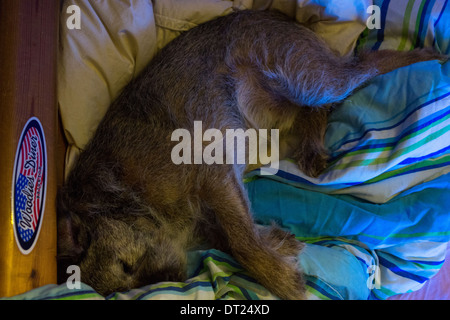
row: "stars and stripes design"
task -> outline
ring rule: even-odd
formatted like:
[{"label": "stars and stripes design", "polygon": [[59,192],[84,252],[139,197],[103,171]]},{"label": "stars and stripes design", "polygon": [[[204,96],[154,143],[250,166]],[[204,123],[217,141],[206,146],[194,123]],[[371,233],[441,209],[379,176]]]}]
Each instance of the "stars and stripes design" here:
[{"label": "stars and stripes design", "polygon": [[46,155],[45,142],[42,128],[39,122],[36,118],[31,118],[25,127],[17,150],[14,177],[14,215],[16,236],[20,247],[26,251],[32,247],[40,224],[44,206],[46,182]]}]

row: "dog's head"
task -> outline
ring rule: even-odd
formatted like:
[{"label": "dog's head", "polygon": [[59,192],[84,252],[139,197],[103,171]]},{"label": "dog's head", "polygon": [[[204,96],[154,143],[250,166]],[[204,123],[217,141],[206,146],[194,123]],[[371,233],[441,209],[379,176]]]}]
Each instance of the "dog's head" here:
[{"label": "dog's head", "polygon": [[161,281],[180,281],[184,279],[184,252],[180,252],[173,244],[170,233],[159,223],[145,215],[122,214],[106,215],[95,211],[92,206],[87,205],[81,200],[73,201],[64,187],[59,193],[58,200],[58,272],[59,282],[64,282],[70,274],[66,273],[69,265],[77,265],[81,272],[81,282],[88,284],[100,294],[105,295],[118,291],[124,291]]}]

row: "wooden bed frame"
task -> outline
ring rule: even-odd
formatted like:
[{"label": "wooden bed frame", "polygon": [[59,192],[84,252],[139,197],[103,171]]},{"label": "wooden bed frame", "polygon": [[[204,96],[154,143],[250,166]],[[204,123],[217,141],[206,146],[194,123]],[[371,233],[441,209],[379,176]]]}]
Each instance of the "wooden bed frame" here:
[{"label": "wooden bed frame", "polygon": [[[59,15],[60,2],[56,0],[0,0],[0,152],[0,298],[16,295],[46,284],[56,283],[56,214],[55,201],[58,184],[62,182],[65,147],[57,110],[57,58]],[[14,211],[12,201],[14,194],[12,186],[15,157],[20,137],[26,123],[32,117],[39,118],[45,136],[47,151],[47,189],[44,213],[39,235],[36,244],[30,253],[24,254],[19,250],[14,233]]]}]

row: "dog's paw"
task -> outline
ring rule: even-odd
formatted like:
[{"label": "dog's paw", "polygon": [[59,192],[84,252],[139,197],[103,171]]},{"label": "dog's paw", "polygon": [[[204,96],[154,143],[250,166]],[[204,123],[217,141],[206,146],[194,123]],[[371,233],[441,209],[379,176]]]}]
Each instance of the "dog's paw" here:
[{"label": "dog's paw", "polygon": [[422,61],[439,60],[440,62],[444,62],[448,61],[450,57],[447,55],[442,54],[438,52],[434,49],[430,47],[426,47],[428,48],[418,48],[413,50],[409,52],[411,59],[417,60],[417,62]]},{"label": "dog's paw", "polygon": [[275,224],[272,224],[270,227],[262,226],[259,227],[259,235],[263,238],[265,243],[280,254],[284,256],[289,257],[296,258],[303,248],[304,244],[299,241],[295,238],[295,235],[289,232],[282,229]]},{"label": "dog's paw", "polygon": [[392,71],[398,68],[404,67],[416,63],[426,61],[437,60],[443,62],[447,61],[450,57],[437,52],[434,48],[428,47],[426,48],[419,48],[409,51],[384,50],[374,51],[366,51],[359,54],[360,59],[365,63],[375,67],[379,74],[384,74]]},{"label": "dog's paw", "polygon": [[309,153],[311,154],[303,155],[295,159],[300,170],[301,171],[308,176],[316,178],[327,168],[328,161],[328,156],[324,153]]}]

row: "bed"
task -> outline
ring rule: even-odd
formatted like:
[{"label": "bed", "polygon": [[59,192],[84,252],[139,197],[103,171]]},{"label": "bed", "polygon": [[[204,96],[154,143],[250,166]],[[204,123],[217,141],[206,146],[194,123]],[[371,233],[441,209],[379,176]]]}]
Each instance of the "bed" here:
[{"label": "bed", "polygon": [[[325,141],[332,158],[325,172],[317,178],[306,177],[290,159],[281,160],[276,176],[263,176],[258,169],[246,175],[245,183],[256,221],[262,225],[275,221],[295,234],[307,246],[299,258],[299,266],[305,273],[308,300],[450,299],[450,267],[446,258],[449,254],[450,226],[450,62],[429,61],[411,65],[377,77],[335,109],[330,118]],[[324,38],[334,50],[345,56],[365,49],[380,50],[384,49],[409,50],[418,47],[434,47],[442,53],[450,54],[450,4],[448,0],[399,1],[381,0],[357,0],[239,1],[195,0],[179,2],[172,0],[127,0],[114,2],[104,1],[66,0],[61,2],[59,35],[58,75],[58,103],[62,129],[67,141],[64,167],[67,174],[80,152],[89,140],[109,105],[132,78],[137,75],[160,49],[182,32],[202,23],[235,10],[250,9],[279,10],[306,24]],[[230,256],[216,249],[189,252],[189,281],[157,283],[104,297],[82,282],[74,286],[49,282],[8,299],[103,299],[113,300],[182,299],[277,299],[262,287]],[[76,24],[78,7],[80,25]]]}]

